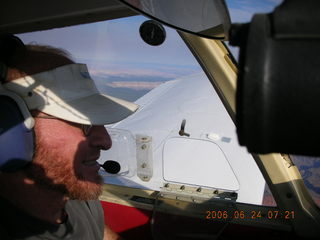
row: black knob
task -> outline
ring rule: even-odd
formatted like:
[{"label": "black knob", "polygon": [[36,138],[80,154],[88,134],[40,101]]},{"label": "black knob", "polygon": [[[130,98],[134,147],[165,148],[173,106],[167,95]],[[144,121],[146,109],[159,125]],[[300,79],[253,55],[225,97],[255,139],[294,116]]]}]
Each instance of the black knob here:
[{"label": "black knob", "polygon": [[100,165],[105,171],[111,174],[116,174],[120,172],[121,167],[119,163],[115,161],[111,160],[107,160],[103,165]]}]

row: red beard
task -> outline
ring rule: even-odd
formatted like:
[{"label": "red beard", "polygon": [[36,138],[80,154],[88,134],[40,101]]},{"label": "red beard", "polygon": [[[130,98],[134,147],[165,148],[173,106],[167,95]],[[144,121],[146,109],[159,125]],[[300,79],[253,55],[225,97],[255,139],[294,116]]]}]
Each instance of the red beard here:
[{"label": "red beard", "polygon": [[38,186],[60,192],[61,193],[67,196],[71,199],[88,200],[92,200],[97,199],[102,193],[102,186],[103,180],[101,176],[97,174],[95,177],[87,177],[81,173],[81,163],[77,158],[78,153],[75,154],[74,159],[67,158],[63,156],[63,150],[59,149],[49,149],[41,146],[41,139],[38,138],[36,144],[36,153],[34,157],[33,162],[29,167],[25,169],[28,177],[35,181]]}]

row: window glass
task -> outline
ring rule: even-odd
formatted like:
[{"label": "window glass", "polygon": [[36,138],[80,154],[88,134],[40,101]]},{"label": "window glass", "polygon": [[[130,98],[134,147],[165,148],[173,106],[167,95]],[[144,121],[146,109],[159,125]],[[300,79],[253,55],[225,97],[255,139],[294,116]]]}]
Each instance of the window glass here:
[{"label": "window glass", "polygon": [[[120,19],[74,26],[38,32],[27,33],[18,35],[25,43],[49,45],[65,49],[70,52],[75,62],[87,64],[90,74],[96,83],[100,91],[106,94],[132,101],[140,99],[153,89],[161,85],[159,92],[163,91],[163,95],[167,92],[167,88],[172,82],[172,80],[199,73],[203,77],[202,69],[176,31],[166,27],[167,40],[160,46],[150,46],[143,41],[139,34],[139,27],[147,19],[141,16]],[[234,127],[232,127],[233,140],[218,129],[212,133],[203,133],[199,135],[204,146],[217,142],[216,148],[225,164],[225,168],[230,170],[232,178],[224,180],[227,176],[219,172],[223,176],[219,180],[223,186],[227,180],[234,183],[232,190],[242,186],[236,178],[242,179],[237,174],[245,169],[247,175],[257,169],[253,158],[249,156],[251,163],[247,166],[240,160],[248,158],[248,154],[243,150],[240,156],[233,152],[234,147],[238,148]],[[259,195],[259,204],[268,205],[275,205],[272,195],[268,189],[258,169],[258,180],[252,188],[248,187],[243,193],[242,199],[246,199],[243,195],[252,197]],[[217,169],[212,161],[211,166],[206,177],[210,178],[211,171]],[[179,108],[187,106],[188,99],[192,94],[193,89]],[[238,170],[234,171],[227,163],[228,160],[237,166]],[[219,98],[219,110],[228,116]],[[205,92],[215,92],[208,80],[208,86]],[[230,118],[227,123],[221,118],[221,125],[233,125]],[[198,109],[192,105],[190,111],[197,113]],[[196,179],[200,182],[207,183],[207,179]],[[218,117],[214,114],[212,121],[217,121]],[[233,153],[224,155],[226,149]],[[193,116],[191,120],[196,121],[197,116]],[[190,120],[187,120],[187,127],[190,127]],[[203,153],[200,151],[194,158]],[[171,82],[164,87],[164,83]],[[198,99],[206,98],[204,96]],[[148,102],[147,98],[143,99]],[[225,148],[220,146],[228,146]]]},{"label": "window glass", "polygon": [[[267,13],[272,12],[274,8],[283,2],[283,0],[258,0],[260,1],[252,0],[226,0],[226,4],[227,4],[232,24],[233,23],[245,23],[250,22],[252,17],[254,14],[263,13]],[[228,47],[236,60],[238,60],[239,51],[238,47],[231,46],[226,42]]]},{"label": "window glass", "polygon": [[320,158],[316,157],[309,157],[305,156],[291,155],[290,157],[294,163],[298,168],[301,174],[304,181],[305,185],[309,191],[309,192],[314,200],[319,207],[320,205]]},{"label": "window glass", "polygon": [[267,206],[277,206],[276,202],[274,198],[268,185],[266,183],[263,197],[263,200],[262,205]]},{"label": "window glass", "polygon": [[141,38],[139,34],[139,28],[141,23],[147,19],[141,16],[74,26],[45,31],[22,34],[18,35],[25,43],[50,45],[68,50],[74,58],[75,62],[83,63],[87,64],[91,75],[101,91],[110,95],[123,98],[132,101],[137,99],[155,87],[166,81],[201,71],[200,67],[190,52],[184,45],[181,39],[175,31],[166,27],[167,39],[162,45],[156,47],[146,44]]},{"label": "window glass", "polygon": [[232,23],[241,23],[250,22],[252,17],[254,14],[263,13],[268,13],[272,11],[277,6],[283,2],[283,0],[258,0],[260,1],[252,0],[226,0],[226,4],[227,4],[230,15],[230,16]]}]

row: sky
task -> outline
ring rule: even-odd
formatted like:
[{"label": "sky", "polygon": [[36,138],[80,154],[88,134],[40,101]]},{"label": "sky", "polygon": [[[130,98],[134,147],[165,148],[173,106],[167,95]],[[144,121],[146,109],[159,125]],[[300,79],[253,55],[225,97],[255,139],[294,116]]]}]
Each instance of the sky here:
[{"label": "sky", "polygon": [[232,23],[239,22],[249,22],[254,14],[261,13],[267,13],[272,12],[275,6],[279,5],[284,0],[225,0],[226,3],[228,7]]},{"label": "sky", "polygon": [[[272,12],[274,8],[278,5],[284,1],[282,0],[226,0],[226,4],[227,4],[230,15],[231,21],[233,23],[241,23],[250,22],[254,14],[263,13],[267,13]],[[239,51],[238,47],[234,47],[227,44],[227,45],[234,56],[236,60],[237,59],[239,55]]]},{"label": "sky", "polygon": [[156,76],[168,78],[175,78],[184,74],[189,74],[200,69],[192,55],[176,32],[170,28],[166,28],[167,38],[165,42],[160,46],[156,47],[144,43],[139,34],[139,25],[147,19],[141,16],[123,19],[88,24],[70,27],[20,35],[21,39],[26,43],[30,43],[46,44],[67,49],[72,55],[76,61],[88,64],[91,73],[95,75],[129,75]]},{"label": "sky", "polygon": [[[167,38],[165,42],[159,46],[151,46],[143,42],[139,34],[139,28],[141,24],[148,19],[142,16],[136,16],[127,18],[80,25],[63,28],[23,34],[18,35],[25,43],[33,43],[50,45],[65,49],[70,52],[76,62],[86,63],[92,76],[112,80],[122,78],[122,84],[116,86],[125,87],[125,80],[129,80],[140,78],[145,82],[148,77],[153,82],[157,81],[161,82],[187,75],[201,71],[201,68],[191,53],[175,30],[165,26]],[[282,0],[225,0],[229,9],[232,22],[248,22],[254,13],[261,13],[270,12]],[[238,53],[237,48],[230,48],[237,59]],[[152,88],[157,85],[145,85],[146,88]],[[140,85],[143,89],[143,84]]]}]

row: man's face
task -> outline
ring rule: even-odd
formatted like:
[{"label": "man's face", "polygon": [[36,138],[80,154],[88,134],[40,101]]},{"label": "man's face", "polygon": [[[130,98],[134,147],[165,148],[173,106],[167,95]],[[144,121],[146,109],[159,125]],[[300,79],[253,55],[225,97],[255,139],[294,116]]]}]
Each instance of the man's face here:
[{"label": "man's face", "polygon": [[90,131],[89,135],[85,136],[80,125],[57,119],[50,119],[36,118],[35,132],[36,136],[36,150],[32,166],[26,170],[29,177],[35,180],[36,183],[47,188],[50,188],[61,192],[73,199],[87,200],[92,199],[97,199],[102,191],[102,179],[98,174],[99,166],[96,161],[100,155],[100,150],[108,150],[111,146],[111,139],[104,126],[93,126]]}]

